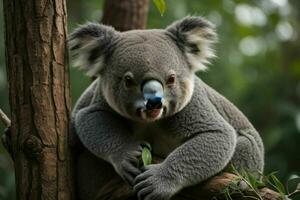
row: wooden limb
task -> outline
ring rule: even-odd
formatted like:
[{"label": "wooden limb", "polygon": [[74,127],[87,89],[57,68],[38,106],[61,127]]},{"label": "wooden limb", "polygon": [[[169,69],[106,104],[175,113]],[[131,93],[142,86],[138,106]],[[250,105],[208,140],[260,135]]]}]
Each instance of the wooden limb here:
[{"label": "wooden limb", "polygon": [[4,124],[6,128],[5,127],[4,134],[1,136],[1,140],[3,145],[8,152],[12,158],[13,160],[12,146],[11,137],[10,133],[11,121],[7,116],[2,110],[1,108],[0,111],[0,121]]},{"label": "wooden limb", "polygon": [[11,126],[11,121],[7,116],[2,110],[1,108],[0,111],[0,119],[1,121],[7,128]]},{"label": "wooden limb", "polygon": [[[224,172],[211,178],[203,183],[190,187],[184,189],[174,196],[171,200],[204,200],[213,199],[217,200],[221,199],[225,199],[224,189],[227,188],[232,181],[237,179],[237,176],[235,174]],[[132,189],[132,186],[125,184],[120,177],[118,177],[108,182],[99,192],[98,200],[104,199],[109,200],[138,200]],[[234,200],[256,200],[283,200],[284,198],[278,193],[266,187],[259,190],[258,192],[261,197],[260,199],[255,192],[251,191],[251,189],[243,189],[243,194],[237,193],[232,194],[231,197]],[[154,158],[154,163],[158,163],[162,160],[158,158]]]},{"label": "wooden limb", "polygon": [[[216,198],[214,199],[224,199],[224,194],[223,192],[233,180],[237,179],[237,176],[231,173],[224,172],[219,175],[217,175],[213,177],[204,183],[191,187],[185,189],[181,191],[178,195],[179,199],[198,200],[210,199],[214,197]],[[265,188],[260,189],[258,193],[262,198],[262,200],[283,200],[282,196],[278,193],[270,189],[265,187]],[[244,190],[243,189],[243,194],[238,193],[234,194],[231,195],[232,199],[261,199],[252,190],[248,189]]]}]

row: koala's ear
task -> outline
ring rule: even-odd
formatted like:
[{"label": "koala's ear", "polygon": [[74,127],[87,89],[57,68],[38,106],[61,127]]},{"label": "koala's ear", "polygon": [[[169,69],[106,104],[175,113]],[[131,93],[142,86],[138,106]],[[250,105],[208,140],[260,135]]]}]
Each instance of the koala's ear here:
[{"label": "koala's ear", "polygon": [[91,76],[95,76],[99,74],[103,68],[105,63],[105,57],[111,52],[113,44],[114,39],[117,37],[118,33],[112,27],[99,24],[91,23],[83,25],[78,28],[69,36],[68,41],[69,48],[72,55],[74,59],[74,66],[78,67],[87,71],[87,75]]},{"label": "koala's ear", "polygon": [[184,53],[193,71],[205,70],[206,66],[205,65],[209,63],[208,59],[215,56],[214,51],[211,45],[217,41],[217,37],[214,25],[201,17],[196,17],[188,16],[181,20],[175,22],[166,28],[167,32],[176,42],[179,47]]}]

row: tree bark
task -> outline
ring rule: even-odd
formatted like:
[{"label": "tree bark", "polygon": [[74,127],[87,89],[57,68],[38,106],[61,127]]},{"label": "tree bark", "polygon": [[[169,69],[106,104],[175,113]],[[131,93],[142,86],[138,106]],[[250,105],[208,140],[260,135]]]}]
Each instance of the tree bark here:
[{"label": "tree bark", "polygon": [[19,0],[4,0],[4,4],[6,51],[6,62],[9,86],[9,93],[11,113],[10,144],[15,165],[16,185],[17,190],[16,195],[18,200],[57,199],[66,200],[71,199],[74,193],[72,183],[70,154],[67,145],[69,113],[70,109],[69,78],[68,70],[66,40],[66,0],[39,0],[35,1]]},{"label": "tree bark", "polygon": [[135,29],[143,29],[146,27],[147,19],[148,12],[149,0],[106,0],[104,3],[104,12],[102,20],[103,25],[104,24],[113,26],[116,30],[121,31],[125,31]]}]

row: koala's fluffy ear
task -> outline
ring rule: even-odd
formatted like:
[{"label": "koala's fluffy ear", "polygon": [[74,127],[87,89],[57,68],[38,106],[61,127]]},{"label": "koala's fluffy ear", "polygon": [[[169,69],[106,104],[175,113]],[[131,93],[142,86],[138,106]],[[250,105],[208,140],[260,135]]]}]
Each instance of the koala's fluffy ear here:
[{"label": "koala's fluffy ear", "polygon": [[68,41],[69,48],[71,53],[74,58],[74,66],[78,67],[87,71],[87,75],[91,76],[95,76],[99,74],[103,68],[105,61],[105,57],[111,52],[112,46],[114,40],[117,36],[118,32],[113,29],[112,27],[99,24],[91,23],[83,25],[78,28],[69,36]]},{"label": "koala's fluffy ear", "polygon": [[183,19],[172,24],[166,28],[167,32],[176,42],[179,47],[185,54],[190,65],[193,71],[205,70],[206,66],[205,65],[209,63],[208,59],[215,56],[214,51],[211,46],[216,42],[217,38],[214,25],[201,17],[194,17],[188,16]]}]

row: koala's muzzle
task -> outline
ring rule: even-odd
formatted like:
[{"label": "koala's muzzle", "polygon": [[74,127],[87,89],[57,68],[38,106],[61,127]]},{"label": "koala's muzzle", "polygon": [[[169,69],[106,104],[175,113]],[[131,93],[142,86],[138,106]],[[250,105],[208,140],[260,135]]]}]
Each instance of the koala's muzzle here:
[{"label": "koala's muzzle", "polygon": [[145,82],[142,87],[142,90],[145,101],[145,105],[147,110],[161,109],[163,104],[162,105],[163,97],[163,87],[161,83],[159,81],[155,80],[150,80],[146,82]]},{"label": "koala's muzzle", "polygon": [[162,84],[159,81],[155,80],[147,80],[142,86],[142,91],[144,99],[144,107],[145,109],[142,115],[141,114],[142,118],[147,119],[156,119],[160,117],[163,111],[163,95],[164,93]]}]

